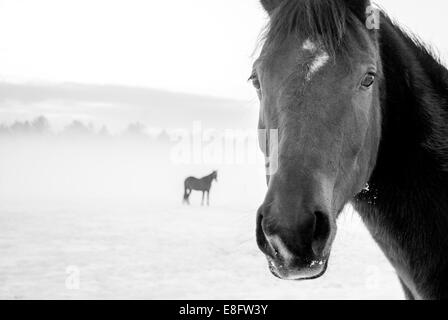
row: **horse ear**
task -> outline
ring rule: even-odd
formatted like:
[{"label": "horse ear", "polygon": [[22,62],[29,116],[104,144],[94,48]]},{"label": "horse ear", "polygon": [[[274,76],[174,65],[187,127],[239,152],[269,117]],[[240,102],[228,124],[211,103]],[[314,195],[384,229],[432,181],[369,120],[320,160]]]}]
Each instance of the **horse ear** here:
[{"label": "horse ear", "polygon": [[348,8],[354,13],[356,17],[362,21],[364,23],[367,17],[367,13],[368,9],[371,5],[371,1],[369,0],[343,0],[345,1]]},{"label": "horse ear", "polygon": [[279,6],[284,0],[260,0],[263,7],[267,12],[269,14]]}]

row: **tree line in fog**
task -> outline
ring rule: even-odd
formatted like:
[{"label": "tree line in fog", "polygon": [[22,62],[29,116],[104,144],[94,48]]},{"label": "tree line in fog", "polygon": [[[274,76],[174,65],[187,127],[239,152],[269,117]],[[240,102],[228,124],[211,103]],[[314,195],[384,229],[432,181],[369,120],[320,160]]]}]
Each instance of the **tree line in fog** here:
[{"label": "tree line in fog", "polygon": [[40,116],[30,121],[16,121],[11,124],[0,124],[0,136],[48,136],[83,137],[112,138],[122,137],[148,139],[164,142],[168,142],[170,140],[167,131],[160,129],[149,128],[141,122],[130,123],[124,130],[117,134],[110,133],[108,127],[104,125],[98,128],[93,125],[93,123],[86,123],[79,120],[74,120],[63,128],[64,129],[58,131],[53,129],[49,120],[44,116]]}]

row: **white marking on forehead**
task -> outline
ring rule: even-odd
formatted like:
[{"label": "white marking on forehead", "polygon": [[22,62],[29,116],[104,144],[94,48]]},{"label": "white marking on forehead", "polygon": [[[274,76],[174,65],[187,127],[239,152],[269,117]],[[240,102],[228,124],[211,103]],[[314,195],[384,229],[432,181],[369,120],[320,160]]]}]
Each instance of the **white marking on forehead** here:
[{"label": "white marking on forehead", "polygon": [[310,63],[308,72],[306,76],[306,81],[310,81],[312,76],[322,68],[326,65],[330,57],[329,57],[328,53],[321,49],[314,43],[309,39],[308,39],[303,43],[302,48],[305,50],[310,51],[314,53],[317,52],[317,53],[314,58],[314,60]]},{"label": "white marking on forehead", "polygon": [[307,75],[307,79],[310,80],[312,75],[319,71],[320,69],[326,65],[330,57],[329,58],[329,54],[323,51],[315,57],[314,61],[310,64],[309,69],[309,71]]},{"label": "white marking on forehead", "polygon": [[315,43],[314,43],[309,39],[307,39],[303,44],[302,48],[305,50],[310,51],[316,51],[317,49],[317,47]]}]

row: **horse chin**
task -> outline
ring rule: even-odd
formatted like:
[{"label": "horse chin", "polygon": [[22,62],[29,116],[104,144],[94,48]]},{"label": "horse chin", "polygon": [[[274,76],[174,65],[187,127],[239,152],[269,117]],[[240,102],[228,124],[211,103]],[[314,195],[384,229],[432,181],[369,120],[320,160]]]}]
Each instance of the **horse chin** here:
[{"label": "horse chin", "polygon": [[328,259],[316,260],[309,263],[305,265],[299,266],[286,266],[283,264],[275,261],[269,257],[268,258],[269,268],[272,274],[276,277],[282,280],[297,281],[313,280],[322,277],[326,272],[328,265]]}]

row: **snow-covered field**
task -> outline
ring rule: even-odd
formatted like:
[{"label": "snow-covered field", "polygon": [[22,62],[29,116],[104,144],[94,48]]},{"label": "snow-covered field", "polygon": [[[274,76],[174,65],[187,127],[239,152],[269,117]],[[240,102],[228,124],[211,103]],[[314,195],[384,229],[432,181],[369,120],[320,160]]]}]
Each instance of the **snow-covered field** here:
[{"label": "snow-covered field", "polygon": [[150,146],[144,147],[140,144],[123,142],[100,147],[94,143],[76,142],[69,143],[55,142],[49,144],[41,142],[1,141],[0,176],[0,298],[7,299],[114,299],[118,298],[157,299],[402,299],[403,295],[393,270],[374,243],[352,209],[348,208],[339,222],[339,232],[327,274],[320,279],[307,282],[287,282],[276,279],[269,273],[265,259],[255,245],[255,214],[265,191],[263,172],[257,166],[220,166],[219,182],[212,189],[210,207],[200,207],[200,194],[193,195],[191,207],[182,206],[182,182],[186,175],[204,175],[215,168],[171,165],[166,157],[157,157],[162,151]]}]

